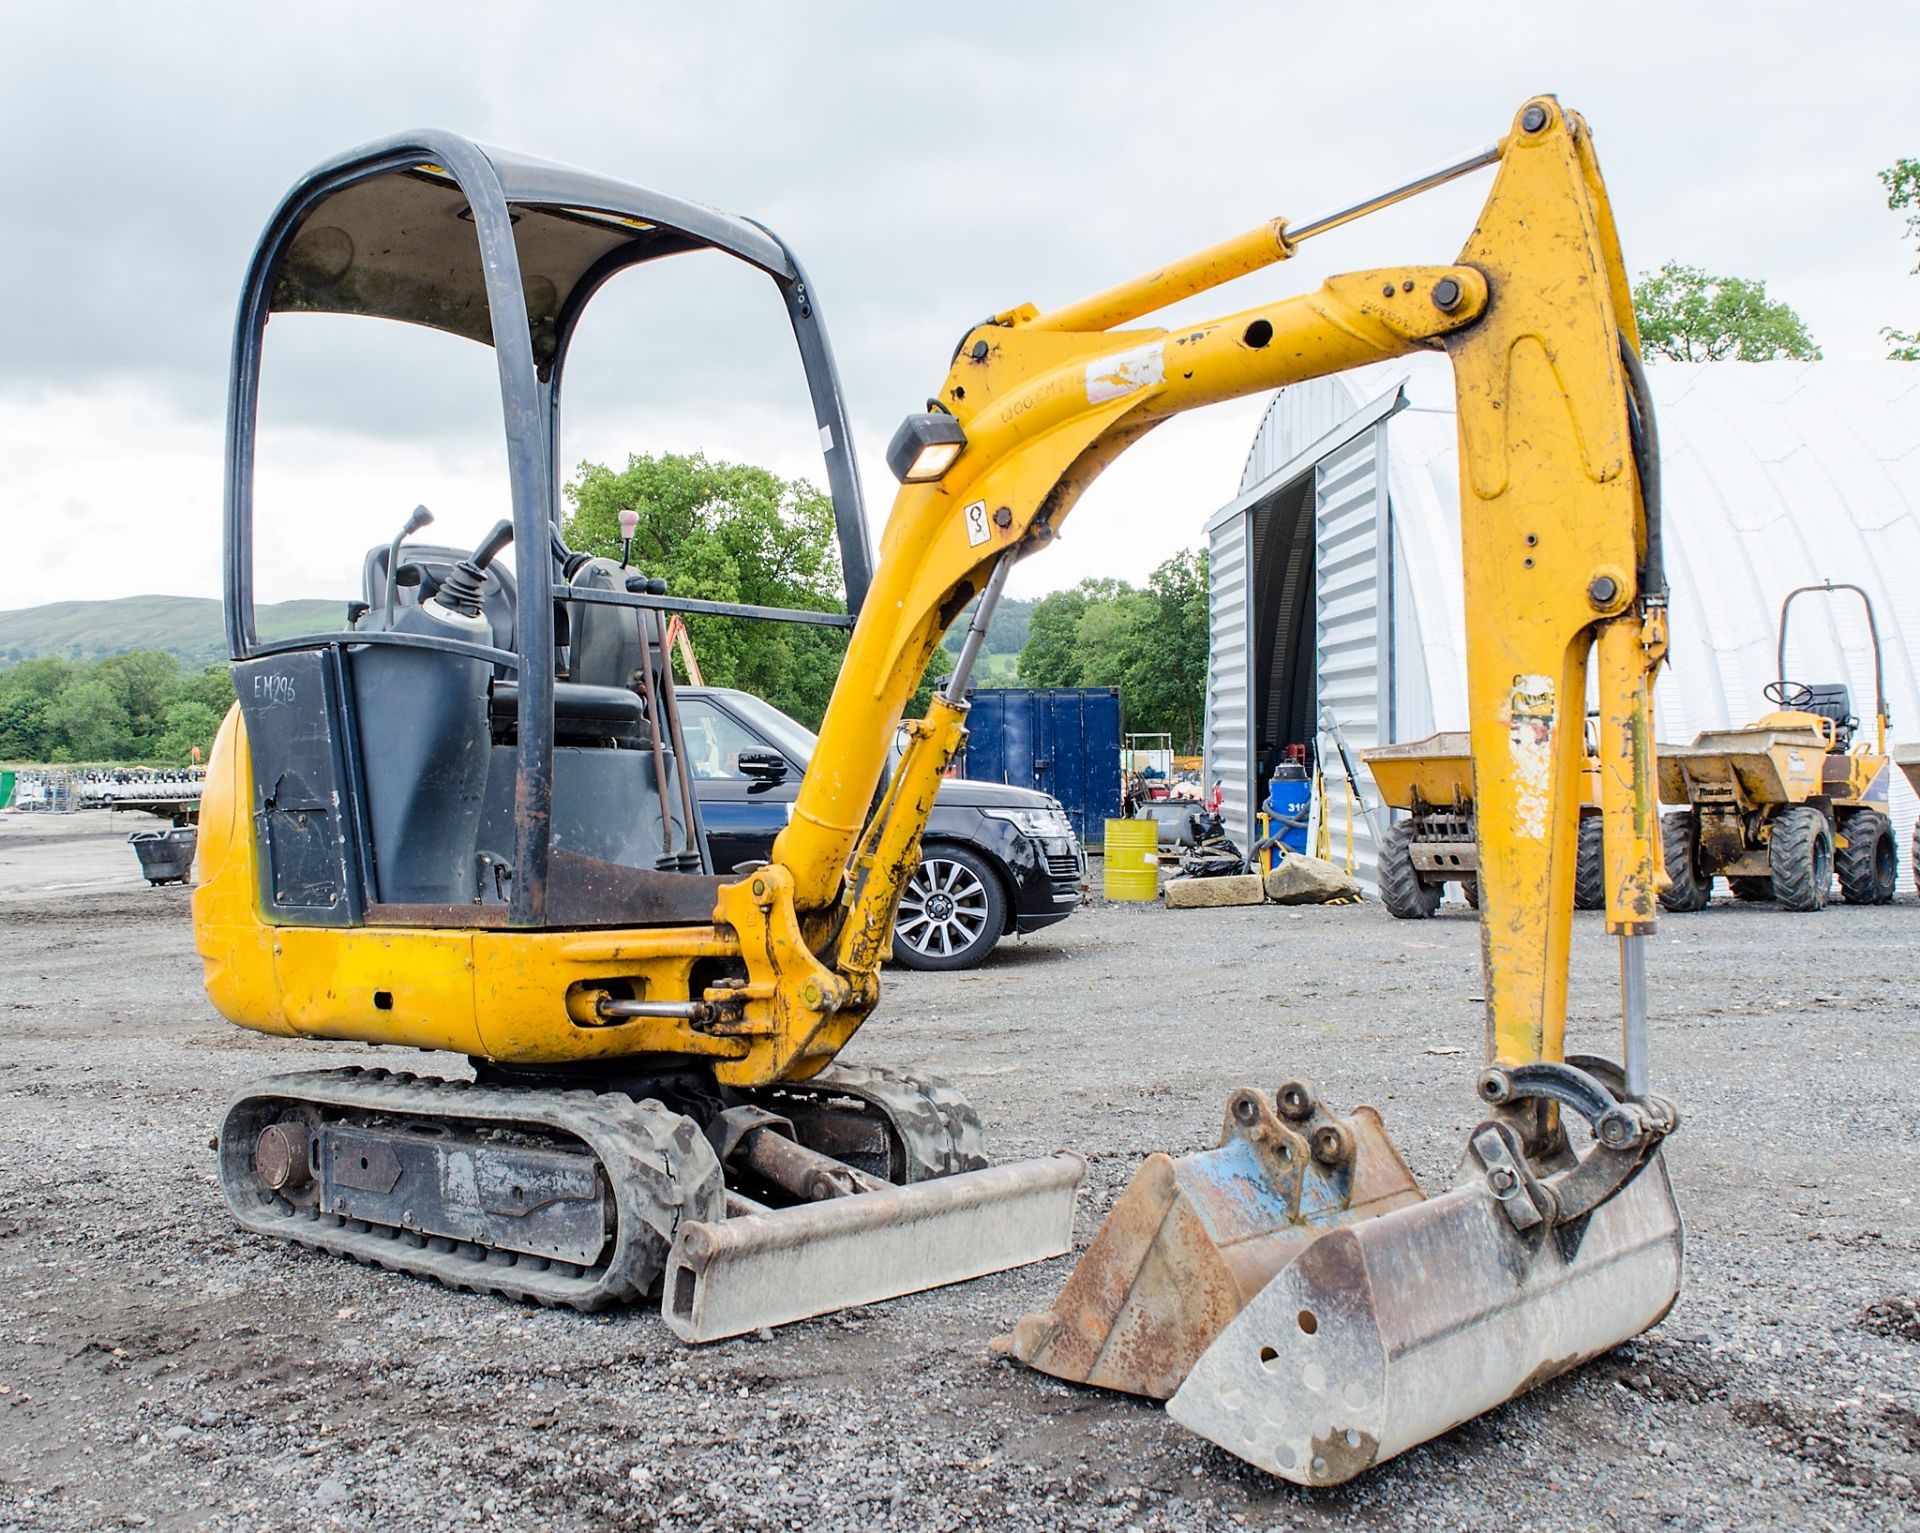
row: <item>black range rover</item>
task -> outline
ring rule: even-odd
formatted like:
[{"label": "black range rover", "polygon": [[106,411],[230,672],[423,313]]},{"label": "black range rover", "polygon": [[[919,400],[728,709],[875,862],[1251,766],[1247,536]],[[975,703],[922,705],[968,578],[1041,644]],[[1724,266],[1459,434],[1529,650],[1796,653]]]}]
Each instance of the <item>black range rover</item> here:
[{"label": "black range rover", "polygon": [[[943,780],[923,840],[923,859],[904,893],[894,935],[894,957],[911,968],[956,970],[982,961],[1006,932],[1033,932],[1067,918],[1080,902],[1086,859],[1059,801],[1039,792],[999,784],[952,778]],[[774,838],[787,822],[817,741],[811,731],[760,698],[730,688],[676,687],[687,755],[715,871],[769,858]],[[759,762],[753,775],[740,769],[742,752],[774,752],[787,766],[777,779]]]}]

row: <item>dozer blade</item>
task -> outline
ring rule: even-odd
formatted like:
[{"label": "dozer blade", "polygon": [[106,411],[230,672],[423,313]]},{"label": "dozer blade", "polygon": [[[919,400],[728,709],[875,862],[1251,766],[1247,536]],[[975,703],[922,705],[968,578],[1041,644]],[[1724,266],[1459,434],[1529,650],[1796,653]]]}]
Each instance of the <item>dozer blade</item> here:
[{"label": "dozer blade", "polygon": [[1230,1096],[1220,1146],[1184,1156],[1150,1155],[1119,1199],[1049,1312],[1023,1317],[993,1348],[1061,1378],[1164,1400],[1175,1392],[1193,1365],[1253,1296],[1329,1227],[1367,1219],[1421,1199],[1421,1192],[1371,1106],[1337,1119],[1320,1107],[1308,1083],[1284,1084],[1274,1101],[1251,1089]]},{"label": "dozer blade", "polygon": [[1071,1247],[1076,1191],[1085,1173],[1085,1160],[1068,1151],[1053,1156],[814,1202],[681,1226],[668,1257],[662,1303],[666,1324],[686,1342],[710,1341],[965,1280],[1065,1254]]},{"label": "dozer blade", "polygon": [[1320,1235],[1251,1300],[1200,1359],[1167,1407],[1174,1419],[1255,1465],[1303,1486],[1335,1485],[1641,1333],[1664,1317],[1678,1295],[1682,1264],[1682,1227],[1662,1158],[1656,1153],[1622,1189],[1581,1219],[1518,1230],[1483,1178],[1433,1199]]}]

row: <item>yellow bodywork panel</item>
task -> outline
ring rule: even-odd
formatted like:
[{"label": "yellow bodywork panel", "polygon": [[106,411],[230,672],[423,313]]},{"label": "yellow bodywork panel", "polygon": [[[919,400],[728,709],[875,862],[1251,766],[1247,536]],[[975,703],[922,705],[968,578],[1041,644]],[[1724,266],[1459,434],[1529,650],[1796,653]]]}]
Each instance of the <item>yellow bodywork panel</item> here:
[{"label": "yellow bodywork panel", "polygon": [[[712,1059],[721,1081],[745,1083],[818,1072],[865,1013],[833,1016],[849,988],[808,952],[793,921],[789,879],[776,868],[724,888],[715,926],[607,932],[308,926],[269,923],[259,915],[258,842],[251,829],[252,782],[244,721],[235,707],[218,733],[203,794],[193,918],[209,996],[229,1021],[267,1033],[415,1047],[526,1064],[550,1064],[651,1054]],[[702,1027],[677,1019],[600,1020],[591,998],[614,993],[629,999],[687,999],[696,961],[739,957],[747,964],[748,984],[727,994],[741,1015]]]}]

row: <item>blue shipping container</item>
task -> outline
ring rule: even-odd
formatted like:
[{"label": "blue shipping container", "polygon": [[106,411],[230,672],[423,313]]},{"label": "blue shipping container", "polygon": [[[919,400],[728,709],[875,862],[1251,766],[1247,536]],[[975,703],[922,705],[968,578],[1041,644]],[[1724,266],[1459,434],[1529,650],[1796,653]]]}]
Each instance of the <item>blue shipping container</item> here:
[{"label": "blue shipping container", "polygon": [[967,745],[958,763],[960,775],[975,780],[1000,782],[1050,793],[1063,804],[1083,844],[1097,850],[1103,842],[1105,819],[1120,817],[1122,800],[1120,695],[1117,688],[984,688],[971,693]]}]

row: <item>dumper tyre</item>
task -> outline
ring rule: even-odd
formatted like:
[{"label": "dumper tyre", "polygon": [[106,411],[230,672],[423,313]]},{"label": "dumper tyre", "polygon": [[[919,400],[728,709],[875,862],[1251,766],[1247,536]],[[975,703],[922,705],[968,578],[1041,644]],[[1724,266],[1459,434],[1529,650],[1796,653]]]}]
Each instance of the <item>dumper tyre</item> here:
[{"label": "dumper tyre", "polygon": [[1834,844],[1831,826],[1822,811],[1805,804],[1784,809],[1774,820],[1770,840],[1770,867],[1775,900],[1783,907],[1794,912],[1810,912],[1824,909],[1832,880],[1834,861]]},{"label": "dumper tyre", "polygon": [[1574,907],[1583,910],[1602,910],[1606,903],[1605,868],[1602,820],[1599,815],[1587,814],[1580,817],[1575,879]]},{"label": "dumper tyre", "polygon": [[1774,897],[1772,881],[1769,876],[1743,875],[1730,877],[1728,882],[1736,899],[1745,902],[1763,903],[1772,901]]},{"label": "dumper tyre", "polygon": [[1706,908],[1711,896],[1712,878],[1700,875],[1697,854],[1697,835],[1692,810],[1668,813],[1661,819],[1663,856],[1670,886],[1659,894],[1660,905],[1668,911],[1679,913],[1695,912]]},{"label": "dumper tyre", "polygon": [[1417,835],[1415,821],[1409,820],[1395,825],[1381,846],[1377,864],[1377,886],[1383,904],[1392,916],[1405,919],[1424,919],[1434,916],[1441,900],[1443,883],[1425,881],[1413,863],[1412,847]]},{"label": "dumper tyre", "polygon": [[1885,814],[1871,809],[1855,811],[1844,820],[1841,828],[1849,845],[1836,850],[1834,862],[1844,900],[1851,905],[1878,905],[1892,902],[1897,874],[1897,850],[1891,822]]}]

